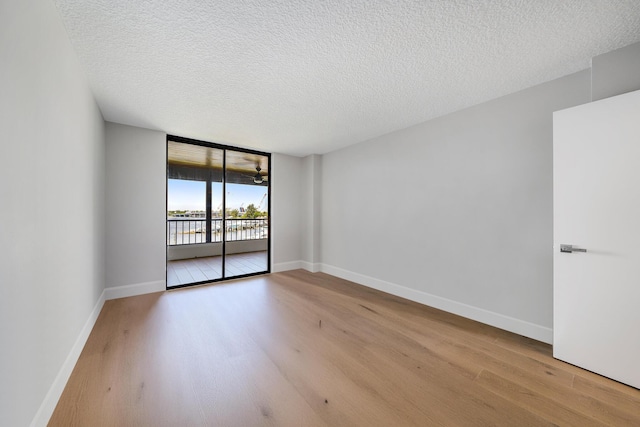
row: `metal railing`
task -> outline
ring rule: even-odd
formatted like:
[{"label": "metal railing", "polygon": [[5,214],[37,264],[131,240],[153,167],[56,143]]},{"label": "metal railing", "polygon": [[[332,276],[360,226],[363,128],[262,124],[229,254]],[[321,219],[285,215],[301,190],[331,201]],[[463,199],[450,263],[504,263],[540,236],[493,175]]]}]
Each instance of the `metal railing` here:
[{"label": "metal railing", "polygon": [[[222,242],[222,237],[223,219],[215,219],[211,220],[211,239],[207,241],[207,221],[203,219],[167,219],[167,244],[171,246],[180,245]],[[226,231],[224,233],[226,241],[238,241],[264,239],[268,237],[268,219],[265,218],[261,219],[226,219],[225,224]]]}]

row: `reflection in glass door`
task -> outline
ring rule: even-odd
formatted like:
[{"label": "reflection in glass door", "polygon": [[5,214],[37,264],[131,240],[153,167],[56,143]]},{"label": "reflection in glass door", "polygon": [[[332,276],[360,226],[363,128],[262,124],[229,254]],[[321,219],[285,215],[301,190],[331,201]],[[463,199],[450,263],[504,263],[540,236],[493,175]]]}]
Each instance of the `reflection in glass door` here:
[{"label": "reflection in glass door", "polygon": [[167,140],[167,289],[269,272],[269,184],[270,154],[244,150],[177,137],[169,136]]}]

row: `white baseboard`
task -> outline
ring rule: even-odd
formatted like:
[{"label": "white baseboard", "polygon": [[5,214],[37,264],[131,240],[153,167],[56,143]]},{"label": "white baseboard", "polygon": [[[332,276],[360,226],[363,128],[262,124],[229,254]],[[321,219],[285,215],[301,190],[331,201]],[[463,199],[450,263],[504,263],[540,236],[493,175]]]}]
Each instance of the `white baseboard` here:
[{"label": "white baseboard", "polygon": [[302,265],[302,261],[290,261],[292,262],[276,263],[272,264],[271,272],[274,273],[297,269],[303,268]]},{"label": "white baseboard", "polygon": [[30,425],[32,427],[38,427],[47,425],[53,413],[63,391],[77,362],[96,321],[104,304],[106,291],[103,291],[93,309],[58,373]]},{"label": "white baseboard", "polygon": [[553,332],[552,328],[545,327],[459,302],[374,278],[326,264],[321,264],[320,271],[338,277],[397,296],[445,311],[527,337],[550,344],[553,342]]},{"label": "white baseboard", "polygon": [[133,296],[157,292],[161,292],[166,290],[166,282],[163,280],[159,281],[155,281],[114,287],[109,287],[105,288],[105,299],[108,300]]},{"label": "white baseboard", "polygon": [[288,262],[273,264],[271,271],[274,273],[286,271],[298,269],[304,269],[313,273],[321,271],[321,263],[313,263],[301,260]]},{"label": "white baseboard", "polygon": [[312,263],[304,261],[301,261],[301,268],[302,268],[313,273],[320,272],[322,264],[320,263]]}]

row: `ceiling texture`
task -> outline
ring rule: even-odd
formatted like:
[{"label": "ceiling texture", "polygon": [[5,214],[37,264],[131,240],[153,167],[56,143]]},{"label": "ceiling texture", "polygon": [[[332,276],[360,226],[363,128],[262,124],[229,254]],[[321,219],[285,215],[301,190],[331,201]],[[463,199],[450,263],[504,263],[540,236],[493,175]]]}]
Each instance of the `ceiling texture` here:
[{"label": "ceiling texture", "polygon": [[106,120],[208,141],[294,155],[322,154],[588,68],[591,57],[640,41],[640,0],[218,0],[54,0],[103,114]]}]

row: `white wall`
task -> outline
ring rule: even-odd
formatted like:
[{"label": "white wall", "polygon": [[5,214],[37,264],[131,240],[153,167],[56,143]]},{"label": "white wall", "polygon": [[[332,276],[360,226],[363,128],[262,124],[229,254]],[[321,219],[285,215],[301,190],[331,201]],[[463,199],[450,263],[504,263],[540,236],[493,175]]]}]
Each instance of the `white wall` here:
[{"label": "white wall", "polygon": [[147,292],[165,290],[166,283],[166,133],[107,122],[106,127],[106,169],[107,173],[106,188],[106,274],[107,298],[119,297]]},{"label": "white wall", "polygon": [[0,128],[2,132],[2,164],[0,174],[0,426],[42,425],[46,423],[66,382],[101,304],[104,285],[104,127],[102,118],[53,4],[44,0],[23,0],[0,2]]},{"label": "white wall", "polygon": [[302,235],[304,228],[304,217],[303,200],[305,196],[305,188],[303,184],[303,158],[274,153],[272,157],[271,184],[271,211],[272,252],[272,272],[280,271],[302,267]]},{"label": "white wall", "polygon": [[321,210],[322,156],[318,155],[311,155],[304,158],[301,172],[302,188],[303,193],[300,201],[301,205],[303,222],[301,225],[301,258],[303,261],[303,267],[313,272],[320,270],[321,243]]},{"label": "white wall", "polygon": [[585,71],[334,152],[322,157],[322,262],[324,271],[549,342],[552,324],[552,112],[590,101],[590,73]]},{"label": "white wall", "polygon": [[636,43],[592,58],[592,100],[594,101],[640,89],[640,43]]},{"label": "white wall", "polygon": [[[113,298],[164,290],[166,277],[165,245],[166,241],[166,134],[160,132],[107,122],[106,127],[106,158],[107,178],[106,201],[107,228],[106,251],[106,297]],[[303,159],[280,154],[272,154],[271,192],[272,202],[272,269],[277,271],[301,267],[302,231],[303,214],[301,201],[304,193],[302,187]]]}]

